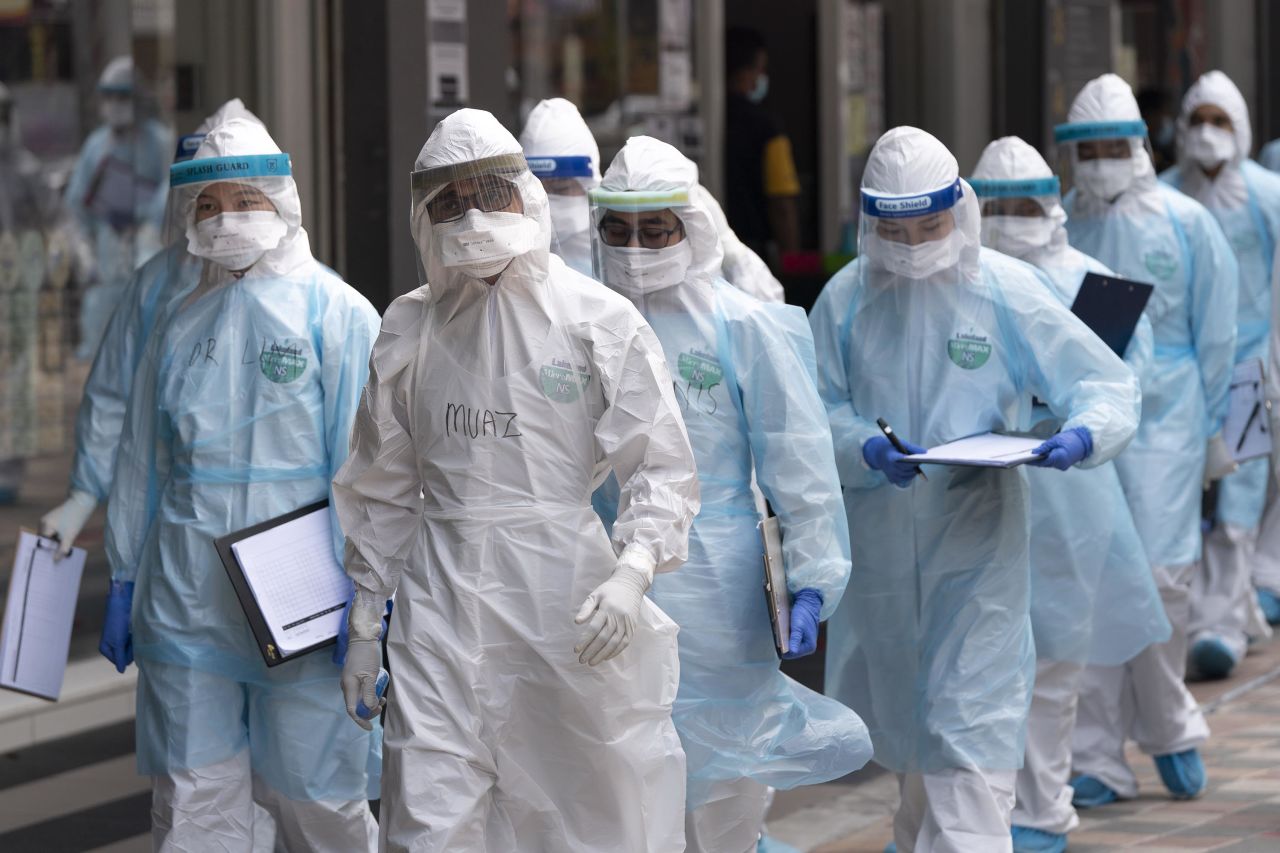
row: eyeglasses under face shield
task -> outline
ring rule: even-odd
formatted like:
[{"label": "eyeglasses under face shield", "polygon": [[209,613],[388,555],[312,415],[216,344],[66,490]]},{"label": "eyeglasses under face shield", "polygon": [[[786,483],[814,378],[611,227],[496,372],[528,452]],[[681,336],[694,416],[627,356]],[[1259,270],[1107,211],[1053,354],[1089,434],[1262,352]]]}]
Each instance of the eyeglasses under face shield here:
[{"label": "eyeglasses under face shield", "polygon": [[414,171],[411,176],[412,207],[415,212],[424,208],[432,225],[460,220],[470,210],[475,209],[484,212],[496,212],[510,209],[519,191],[516,181],[529,171],[523,155],[511,153],[458,164]]},{"label": "eyeglasses under face shield", "polygon": [[[678,210],[689,205],[689,193],[684,190],[660,191],[616,191],[593,189],[589,194],[593,217],[600,242],[605,246],[624,247],[635,243],[645,249],[662,249],[672,244],[674,235],[684,236],[685,229]],[[635,215],[669,210],[675,217],[675,226],[669,227],[657,222],[645,222],[644,217]]]}]

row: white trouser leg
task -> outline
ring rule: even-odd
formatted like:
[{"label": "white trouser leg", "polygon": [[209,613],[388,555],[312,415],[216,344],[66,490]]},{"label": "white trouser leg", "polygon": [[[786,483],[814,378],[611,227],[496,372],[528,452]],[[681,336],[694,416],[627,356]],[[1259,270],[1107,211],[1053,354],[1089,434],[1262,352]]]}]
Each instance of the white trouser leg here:
[{"label": "white trouser leg", "polygon": [[277,848],[289,851],[311,851],[315,853],[340,853],[364,851],[371,853],[378,848],[378,827],[366,800],[332,800],[301,801],[291,799],[274,790],[255,774],[252,783],[253,799],[270,814],[276,824]]},{"label": "white trouser leg", "polygon": [[755,850],[772,794],[771,789],[751,779],[744,778],[713,785],[707,803],[686,812],[685,820],[686,853],[747,853]]},{"label": "white trouser leg", "polygon": [[1124,748],[1132,712],[1131,686],[1127,665],[1113,666],[1091,666],[1085,668],[1078,695],[1076,724],[1072,734],[1072,773],[1093,776],[1114,790],[1123,798],[1131,798],[1137,795],[1137,780],[1125,758]]},{"label": "white trouser leg", "polygon": [[1280,593],[1280,500],[1273,487],[1268,505],[1265,511],[1252,558],[1252,579],[1254,586],[1264,588],[1276,593]]},{"label": "white trouser leg", "polygon": [[1157,583],[1173,632],[1169,642],[1148,647],[1127,664],[1132,686],[1133,718],[1129,734],[1147,755],[1163,755],[1183,751],[1199,745],[1209,736],[1209,730],[1202,713],[1184,682],[1186,662],[1190,579],[1196,568],[1193,564],[1179,567],[1155,567]]},{"label": "white trouser leg", "polygon": [[154,850],[166,853],[246,853],[254,849],[254,813],[249,752],[245,750],[225,761],[204,767],[177,771],[152,777],[152,833]]},{"label": "white trouser leg", "polygon": [[900,801],[893,822],[894,838],[898,853],[913,853],[923,820],[923,815],[927,805],[922,775],[917,773],[896,774],[899,783]]},{"label": "white trouser leg", "polygon": [[1072,732],[1075,725],[1078,693],[1084,670],[1083,664],[1069,661],[1037,661],[1037,672],[1029,718],[1024,766],[1017,774],[1016,799],[1012,820],[1013,825],[1029,827],[1056,834],[1066,834],[1077,827],[1078,819],[1072,803],[1072,790],[1069,784],[1072,760]]},{"label": "white trouser leg", "polygon": [[1011,813],[1014,806],[1016,770],[985,771],[965,768],[952,768],[936,772],[899,776],[901,803],[893,825],[899,853],[1011,853]]},{"label": "white trouser leg", "polygon": [[1253,598],[1250,561],[1257,535],[1257,530],[1248,530],[1221,522],[1205,539],[1201,570],[1193,572],[1189,603],[1188,632],[1192,646],[1199,639],[1213,637],[1223,642],[1237,662],[1243,658],[1247,643],[1246,630],[1250,605]]}]

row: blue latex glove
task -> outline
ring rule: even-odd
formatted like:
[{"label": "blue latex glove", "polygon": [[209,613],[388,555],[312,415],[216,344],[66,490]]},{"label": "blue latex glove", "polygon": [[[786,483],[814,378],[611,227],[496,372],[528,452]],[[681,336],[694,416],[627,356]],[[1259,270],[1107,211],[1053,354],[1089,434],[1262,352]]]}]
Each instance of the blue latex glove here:
[{"label": "blue latex glove", "polygon": [[[347,602],[342,613],[339,630],[336,639],[336,643],[332,656],[333,663],[338,666],[342,666],[345,662],[349,641],[349,626],[348,622],[355,591]],[[393,599],[388,599],[386,605],[386,614],[383,619],[383,624],[379,639],[385,635],[389,625],[389,620],[393,607]]]},{"label": "blue latex glove", "polygon": [[820,591],[812,588],[805,588],[797,592],[791,605],[789,650],[783,657],[788,660],[804,657],[816,651],[819,629],[820,614],[824,599]]},{"label": "blue latex glove", "polygon": [[[385,703],[380,704],[377,709],[371,710],[361,698],[357,703],[356,712],[363,720],[371,720],[376,716],[380,714]],[[384,698],[389,681],[389,673],[384,669],[380,669],[375,684],[375,688],[376,696],[380,699]]]},{"label": "blue latex glove", "polygon": [[[875,436],[864,443],[862,450],[864,459],[871,468],[881,471],[893,485],[905,488],[910,484],[919,471],[918,465],[903,462],[904,455],[895,449],[889,439],[884,436]],[[912,454],[924,453],[925,449],[906,441],[902,441],[903,446]]]},{"label": "blue latex glove", "polygon": [[1093,448],[1092,435],[1086,427],[1078,427],[1055,434],[1033,450],[1037,454],[1044,454],[1043,458],[1027,463],[1037,467],[1052,467],[1064,471],[1085,459],[1091,454]]},{"label": "blue latex glove", "polygon": [[131,611],[134,586],[134,582],[123,582],[111,580],[99,648],[100,653],[114,664],[119,673],[124,673],[127,667],[134,659],[133,655],[131,629]]}]

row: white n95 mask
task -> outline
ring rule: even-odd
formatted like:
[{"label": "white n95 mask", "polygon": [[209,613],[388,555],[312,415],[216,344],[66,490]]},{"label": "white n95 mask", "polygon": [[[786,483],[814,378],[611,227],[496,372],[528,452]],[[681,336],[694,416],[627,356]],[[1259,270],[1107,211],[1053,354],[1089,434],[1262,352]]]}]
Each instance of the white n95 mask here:
[{"label": "white n95 mask", "polygon": [[629,297],[638,297],[682,283],[693,260],[692,248],[689,240],[685,239],[677,244],[659,249],[648,249],[641,247],[613,246],[602,245],[604,283],[620,293]]},{"label": "white n95 mask", "polygon": [[1203,123],[1189,129],[1184,138],[1184,148],[1188,156],[1204,168],[1211,168],[1230,160],[1236,155],[1236,140],[1233,132],[1207,123]]},{"label": "white n95 mask", "polygon": [[224,213],[189,225],[186,232],[189,253],[207,259],[232,271],[244,270],[256,263],[266,252],[278,247],[288,232],[288,224],[274,210]]},{"label": "white n95 mask", "polygon": [[102,101],[100,105],[100,116],[104,122],[113,128],[124,128],[134,124],[134,104],[132,99],[110,98]]},{"label": "white n95 mask", "polygon": [[1030,216],[991,215],[981,217],[981,241],[984,246],[1009,255],[1019,257],[1047,246],[1051,241],[1057,224],[1050,218],[1042,216]]},{"label": "white n95 mask", "polygon": [[958,265],[964,245],[963,235],[956,228],[943,238],[913,245],[885,239],[872,232],[868,254],[890,273],[913,279],[923,279]]},{"label": "white n95 mask", "polygon": [[1085,192],[1095,197],[1110,201],[1127,191],[1134,181],[1134,171],[1132,158],[1119,159],[1107,158],[1099,158],[1091,160],[1075,162],[1073,178],[1075,183]]},{"label": "white n95 mask", "polygon": [[433,238],[439,242],[442,261],[445,267],[458,270],[473,277],[483,279],[501,273],[513,259],[534,250],[543,236],[538,222],[521,213],[507,212],[484,212],[472,208],[461,219],[432,225]]},{"label": "white n95 mask", "polygon": [[554,231],[561,240],[589,231],[590,226],[590,214],[588,201],[585,196],[563,196],[554,194],[548,196],[549,210]]}]

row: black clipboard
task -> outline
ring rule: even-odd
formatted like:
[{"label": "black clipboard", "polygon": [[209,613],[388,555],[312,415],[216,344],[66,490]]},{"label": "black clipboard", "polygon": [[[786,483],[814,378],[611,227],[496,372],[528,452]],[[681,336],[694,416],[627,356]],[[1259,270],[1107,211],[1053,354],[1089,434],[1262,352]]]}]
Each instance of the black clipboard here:
[{"label": "black clipboard", "polygon": [[759,523],[764,559],[764,588],[776,653],[780,659],[789,651],[790,629],[790,602],[783,557],[781,533],[777,516],[769,515]]},{"label": "black clipboard", "polygon": [[259,649],[267,666],[273,667],[323,648],[336,644],[336,638],[331,638],[297,651],[285,654],[278,649],[249,583],[232,549],[232,544],[328,507],[330,501],[326,499],[253,526],[237,531],[215,540],[214,544],[236,594]]},{"label": "black clipboard", "polygon": [[1152,284],[1090,272],[1086,274],[1071,309],[1101,339],[1122,359],[1154,288]]}]

